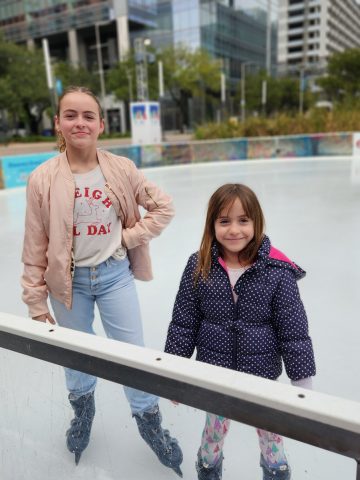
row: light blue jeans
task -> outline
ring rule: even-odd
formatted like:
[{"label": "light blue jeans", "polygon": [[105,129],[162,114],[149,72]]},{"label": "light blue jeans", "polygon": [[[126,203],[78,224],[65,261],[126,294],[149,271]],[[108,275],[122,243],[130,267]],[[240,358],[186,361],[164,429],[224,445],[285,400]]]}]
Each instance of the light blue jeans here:
[{"label": "light blue jeans", "polygon": [[[128,258],[116,261],[113,257],[94,267],[76,267],[73,282],[73,301],[71,310],[67,310],[65,306],[50,295],[50,299],[56,320],[60,326],[88,333],[93,334],[94,311],[95,301],[98,307],[102,323],[107,336],[112,339],[137,345],[144,346],[142,325],[140,309],[134,280]],[[73,397],[77,398],[95,390],[97,378],[91,375],[65,367],[66,386]],[[124,386],[124,390],[131,409],[132,414],[142,413],[152,409],[158,403],[158,397],[129,387]]]}]

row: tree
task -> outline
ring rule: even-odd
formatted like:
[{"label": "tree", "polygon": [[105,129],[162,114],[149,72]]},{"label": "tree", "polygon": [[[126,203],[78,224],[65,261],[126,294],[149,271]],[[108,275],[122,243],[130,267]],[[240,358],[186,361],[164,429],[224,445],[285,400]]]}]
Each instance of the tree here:
[{"label": "tree", "polygon": [[360,49],[356,48],[357,49],[349,49],[342,52],[335,53],[329,58],[327,70],[327,76],[318,79],[317,83],[333,102],[341,103],[348,100],[352,103],[360,94]]},{"label": "tree", "polygon": [[[135,62],[134,51],[130,51],[128,55],[124,61],[120,62],[107,73],[106,80],[107,90],[112,91],[118,99],[129,102],[131,101],[135,101],[137,97],[136,84],[136,66]],[[155,60],[147,63],[147,64],[149,99],[158,99],[157,64]],[[156,59],[156,57],[153,49],[148,48],[148,52]]]},{"label": "tree", "polygon": [[73,85],[84,86],[88,88],[96,94],[98,94],[100,90],[100,83],[99,76],[95,74],[90,72],[83,67],[76,67],[69,64],[65,62],[57,62],[54,66],[54,71],[56,79],[61,80],[64,91],[68,87]]},{"label": "tree", "polygon": [[46,83],[45,69],[42,52],[38,50],[28,50],[24,47],[5,42],[0,38],[0,57],[1,61],[0,74],[0,102],[2,107],[7,110],[15,125],[19,121],[23,121],[27,126],[31,133],[35,134],[39,133],[39,127],[43,112],[46,108],[50,106],[50,99]]},{"label": "tree", "polygon": [[[279,112],[297,112],[299,109],[299,98],[300,90],[299,79],[292,77],[283,77],[275,78],[267,75],[265,71],[260,72],[246,76],[245,87],[246,109],[250,112],[256,112],[259,114],[273,115]],[[263,111],[262,98],[262,82],[266,80],[267,88],[265,111]],[[311,102],[311,96],[309,92],[305,90],[304,99],[304,110],[308,108]],[[239,82],[235,101],[240,102],[240,94],[241,82]]]},{"label": "tree", "polygon": [[[204,102],[213,97],[220,91],[220,61],[212,59],[208,53],[200,50],[192,51],[184,47],[174,48],[170,47],[156,53],[150,49],[155,61],[148,64],[148,86],[150,99],[158,99],[159,95],[158,88],[158,61],[161,60],[163,64],[163,73],[165,89],[179,109],[181,118],[181,126],[189,124],[188,111],[188,98],[202,98]],[[136,98],[136,85],[135,60],[132,51],[124,62],[120,63],[107,74],[107,88],[115,94],[121,100],[130,101],[130,85],[132,85],[133,97]]]},{"label": "tree", "polygon": [[16,96],[20,99],[25,117],[24,119],[32,134],[40,134],[40,124],[44,111],[49,107],[51,103],[46,81],[45,69],[42,52],[38,50],[29,51],[24,49],[23,54],[22,62],[15,62],[12,66],[10,70],[13,91]]},{"label": "tree", "polygon": [[181,47],[173,48],[171,47],[163,50],[158,57],[163,62],[164,80],[165,87],[170,96],[179,109],[181,126],[185,124],[189,125],[188,108],[188,98],[201,98],[204,110],[207,101],[213,99],[220,91],[221,60],[212,58],[208,52],[200,49],[193,51],[185,47]]}]

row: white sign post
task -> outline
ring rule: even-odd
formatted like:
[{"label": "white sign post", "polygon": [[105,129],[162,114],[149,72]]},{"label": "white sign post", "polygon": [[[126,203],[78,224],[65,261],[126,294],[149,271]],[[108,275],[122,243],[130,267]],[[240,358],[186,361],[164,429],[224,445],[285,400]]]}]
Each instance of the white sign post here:
[{"label": "white sign post", "polygon": [[354,184],[360,184],[360,132],[354,132],[353,135],[353,154],[351,170],[351,182]]},{"label": "white sign post", "polygon": [[158,144],[162,142],[162,137],[160,115],[160,106],[159,102],[146,101],[142,102],[134,102],[130,103],[130,112],[132,136],[132,144],[143,145]]},{"label": "white sign post", "polygon": [[354,132],[353,135],[353,156],[355,157],[359,157],[360,159],[360,132]]}]

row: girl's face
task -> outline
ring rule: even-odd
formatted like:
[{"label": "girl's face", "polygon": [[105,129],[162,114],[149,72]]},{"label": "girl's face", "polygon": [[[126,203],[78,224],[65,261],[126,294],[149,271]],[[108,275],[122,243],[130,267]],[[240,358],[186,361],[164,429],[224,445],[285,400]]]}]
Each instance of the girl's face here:
[{"label": "girl's face", "polygon": [[224,260],[233,260],[238,258],[238,253],[244,249],[254,237],[254,222],[245,213],[241,202],[239,198],[236,199],[230,208],[223,209],[215,222],[215,236],[218,243],[222,245],[224,252]]},{"label": "girl's face", "polygon": [[104,131],[104,124],[103,120],[100,116],[98,104],[90,95],[80,92],[73,92],[65,95],[61,101],[59,116],[55,116],[55,123],[56,129],[60,131],[65,139],[67,147],[71,147],[81,149],[95,146],[98,136]]}]

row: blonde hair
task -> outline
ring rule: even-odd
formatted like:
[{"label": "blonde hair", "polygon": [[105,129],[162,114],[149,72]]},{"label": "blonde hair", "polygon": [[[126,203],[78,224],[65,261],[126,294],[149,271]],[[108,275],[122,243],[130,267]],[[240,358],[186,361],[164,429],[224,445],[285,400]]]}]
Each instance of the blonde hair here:
[{"label": "blonde hair", "polygon": [[[103,111],[99,100],[96,96],[91,90],[86,87],[82,86],[68,86],[59,98],[58,105],[56,113],[58,119],[60,115],[61,103],[63,99],[67,94],[74,93],[83,93],[88,95],[95,100],[97,104],[99,112],[100,119],[104,119]],[[56,130],[57,140],[57,147],[61,153],[66,150],[66,144],[65,139],[62,134],[60,130]]]},{"label": "blonde hair", "polygon": [[[216,190],[211,197],[209,201],[203,235],[199,251],[197,267],[195,271],[195,282],[196,284],[200,276],[206,280],[210,272],[211,266],[211,248],[213,243],[216,239],[215,232],[215,222],[223,210],[231,208],[236,199],[239,199],[246,215],[254,222],[254,237],[245,248],[239,254],[239,260],[247,265],[254,262],[264,236],[265,222],[263,213],[259,202],[254,192],[248,187],[242,184],[225,184]],[[219,253],[222,254],[222,248],[219,244]]]}]

